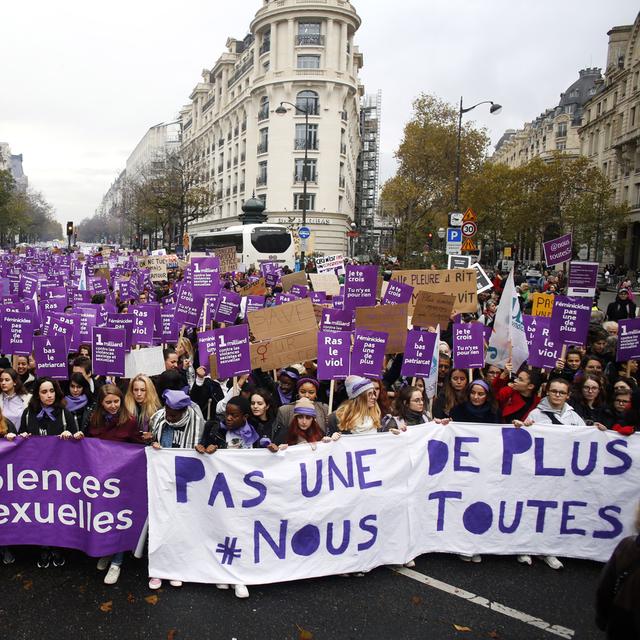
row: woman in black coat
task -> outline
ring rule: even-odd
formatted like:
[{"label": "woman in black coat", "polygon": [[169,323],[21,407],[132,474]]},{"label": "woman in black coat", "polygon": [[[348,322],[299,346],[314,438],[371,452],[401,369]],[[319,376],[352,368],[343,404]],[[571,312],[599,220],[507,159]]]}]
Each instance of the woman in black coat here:
[{"label": "woman in black coat", "polygon": [[451,420],[457,422],[486,423],[492,423],[497,424],[501,423],[499,412],[491,388],[485,381],[478,379],[469,384],[466,391],[466,401],[453,407],[450,414]]},{"label": "woman in black coat", "polygon": [[75,416],[65,408],[64,395],[58,382],[47,377],[37,379],[30,402],[22,415],[19,431],[19,435],[24,437],[35,436],[59,436],[64,439],[76,437],[79,432]]},{"label": "woman in black coat", "polygon": [[632,318],[636,318],[636,307],[635,303],[631,301],[629,291],[626,289],[620,289],[615,300],[608,305],[606,315],[606,320],[611,321],[616,321],[623,319]]}]

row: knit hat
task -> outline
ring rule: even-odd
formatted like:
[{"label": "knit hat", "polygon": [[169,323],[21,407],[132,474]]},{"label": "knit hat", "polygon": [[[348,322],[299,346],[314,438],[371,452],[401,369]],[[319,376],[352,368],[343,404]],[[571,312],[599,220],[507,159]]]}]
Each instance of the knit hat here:
[{"label": "knit hat", "polygon": [[167,389],[163,394],[166,406],[172,409],[177,410],[186,408],[191,405],[191,399],[183,390],[173,390]]},{"label": "knit hat", "polygon": [[316,417],[317,415],[316,409],[314,403],[307,398],[303,397],[297,401],[294,406],[294,415],[300,415]]},{"label": "knit hat", "polygon": [[236,396],[229,399],[226,406],[234,405],[239,407],[243,414],[249,414],[251,410],[250,407],[250,403],[248,399],[242,396]]},{"label": "knit hat", "polygon": [[315,379],[307,377],[303,377],[305,378],[301,378],[297,381],[296,388],[298,391],[302,385],[306,383],[311,384],[317,389],[315,390],[319,390],[319,382]]},{"label": "knit hat", "polygon": [[346,377],[345,384],[345,388],[349,399],[353,399],[366,392],[375,388],[373,384],[369,379],[354,375]]}]

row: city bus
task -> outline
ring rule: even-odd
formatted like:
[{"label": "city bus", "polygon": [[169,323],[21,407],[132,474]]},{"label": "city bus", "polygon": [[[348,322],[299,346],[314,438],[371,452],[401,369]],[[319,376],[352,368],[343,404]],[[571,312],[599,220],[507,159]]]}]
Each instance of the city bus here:
[{"label": "city bus", "polygon": [[237,261],[246,267],[257,266],[264,262],[276,262],[283,266],[287,266],[293,270],[295,266],[295,247],[292,235],[289,229],[283,225],[271,224],[249,224],[232,226],[220,231],[195,233],[191,241],[191,256],[202,257],[218,248],[235,246]]}]

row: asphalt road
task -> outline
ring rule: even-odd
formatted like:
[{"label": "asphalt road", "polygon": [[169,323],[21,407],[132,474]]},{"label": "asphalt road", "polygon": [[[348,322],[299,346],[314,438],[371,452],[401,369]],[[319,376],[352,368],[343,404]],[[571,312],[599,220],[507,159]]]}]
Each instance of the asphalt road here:
[{"label": "asphalt road", "polygon": [[[94,561],[79,553],[70,553],[64,568],[36,569],[33,549],[17,549],[18,562],[8,566],[0,565],[2,592],[0,599],[0,638],[13,640],[104,639],[132,640],[145,639],[171,640],[206,639],[376,640],[381,639],[425,640],[464,639],[535,640],[561,638],[591,639],[604,638],[593,624],[593,599],[601,564],[566,559],[563,571],[554,571],[538,561],[531,567],[518,564],[513,557],[485,557],[481,564],[464,563],[455,557],[438,553],[419,557],[414,570],[402,570],[407,576],[383,566],[360,578],[331,577],[250,588],[250,599],[238,600],[231,591],[219,591],[212,585],[187,584],[178,589],[167,585],[155,593],[147,588],[146,561],[127,558],[118,584],[110,587],[102,583],[103,574],[96,570]],[[453,593],[452,586],[470,593]],[[527,622],[526,615],[539,620]]]}]

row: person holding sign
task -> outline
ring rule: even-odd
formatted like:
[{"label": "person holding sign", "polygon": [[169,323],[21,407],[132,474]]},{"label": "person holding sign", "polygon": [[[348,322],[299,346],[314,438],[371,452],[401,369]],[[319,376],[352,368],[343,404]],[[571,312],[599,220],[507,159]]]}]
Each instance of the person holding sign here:
[{"label": "person holding sign", "polygon": [[388,430],[381,425],[381,416],[372,382],[366,378],[354,375],[346,377],[345,386],[348,398],[338,409],[328,417],[328,435],[337,440],[341,435],[357,435],[384,431]]},{"label": "person holding sign", "polygon": [[73,414],[80,429],[83,431],[94,408],[93,395],[90,389],[89,384],[82,374],[78,373],[73,373],[69,380],[69,393],[65,395],[66,408]]},{"label": "person holding sign", "polygon": [[10,368],[5,368],[0,375],[0,410],[7,420],[8,419],[15,425],[19,424],[23,413],[29,403],[31,396],[24,387],[22,380],[14,369]]}]

